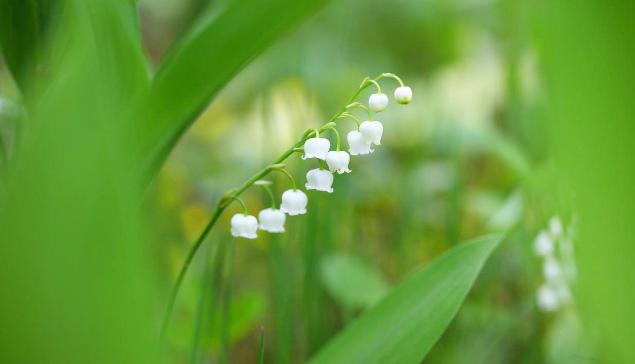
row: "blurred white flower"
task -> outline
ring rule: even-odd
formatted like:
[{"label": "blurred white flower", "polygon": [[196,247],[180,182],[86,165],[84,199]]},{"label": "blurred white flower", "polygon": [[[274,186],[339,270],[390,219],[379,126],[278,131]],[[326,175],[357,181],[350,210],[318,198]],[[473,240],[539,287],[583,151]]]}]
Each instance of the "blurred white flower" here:
[{"label": "blurred white flower", "polygon": [[330,141],[325,138],[314,137],[306,140],[304,144],[304,154],[301,159],[317,158],[318,159],[325,160],[327,154],[330,148]]},{"label": "blurred white flower", "polygon": [[389,101],[387,95],[383,94],[373,93],[369,98],[369,108],[374,112],[381,112],[386,109],[387,106]]},{"label": "blurred white flower", "polygon": [[408,104],[411,102],[412,98],[412,90],[410,87],[406,86],[402,86],[395,89],[394,94],[395,99],[398,104]]},{"label": "blurred white flower", "polygon": [[348,167],[350,161],[350,157],[348,153],[344,151],[328,151],[326,158],[326,162],[331,172],[336,172],[339,174],[345,173],[349,173],[352,171]]},{"label": "blurred white flower", "polygon": [[559,217],[557,216],[553,216],[549,221],[549,230],[553,238],[557,238],[563,235],[563,226],[561,221]]},{"label": "blurred white flower", "polygon": [[545,284],[540,287],[538,291],[537,298],[537,303],[539,308],[544,311],[554,311],[558,309],[560,305],[558,294],[554,288],[549,285]]},{"label": "blurred white flower", "polygon": [[284,212],[278,209],[267,208],[261,211],[258,216],[258,220],[260,221],[259,229],[273,233],[281,233],[285,231],[284,224],[285,224],[286,216]]},{"label": "blurred white flower", "polygon": [[237,237],[241,237],[251,239],[255,239],[257,236],[256,232],[258,228],[258,222],[255,216],[240,213],[234,215],[231,220],[231,232],[232,236]]},{"label": "blurred white flower", "polygon": [[305,186],[308,190],[314,190],[332,193],[333,191],[332,185],[333,181],[333,175],[330,171],[321,169],[313,169],[308,171],[306,176],[307,182]]},{"label": "blurred white flower", "polygon": [[383,132],[383,125],[378,121],[363,121],[360,126],[359,129],[366,143],[371,143],[377,145],[381,145],[381,139]]},{"label": "blurred white flower", "polygon": [[542,256],[547,256],[553,252],[553,241],[549,235],[549,234],[544,231],[540,231],[536,238],[534,242],[534,250],[537,255]]},{"label": "blurred white flower", "polygon": [[280,210],[286,213],[291,216],[305,214],[307,205],[308,199],[306,195],[303,191],[299,190],[287,190],[282,194]]},{"label": "blurred white flower", "polygon": [[361,132],[356,130],[353,130],[347,134],[347,138],[349,146],[349,151],[350,155],[366,155],[372,153],[371,144],[366,142]]},{"label": "blurred white flower", "polygon": [[543,266],[543,273],[545,278],[547,282],[554,282],[562,278],[561,275],[561,269],[560,265],[556,259],[552,255],[545,258]]}]

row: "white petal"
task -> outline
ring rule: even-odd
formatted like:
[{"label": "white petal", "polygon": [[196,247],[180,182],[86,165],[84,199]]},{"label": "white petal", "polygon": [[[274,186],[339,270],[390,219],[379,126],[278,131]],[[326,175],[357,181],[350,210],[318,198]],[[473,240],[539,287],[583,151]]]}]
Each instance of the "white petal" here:
[{"label": "white petal", "polygon": [[380,94],[374,93],[376,94],[371,94],[369,98],[369,108],[374,112],[380,112],[384,110],[387,106],[388,104],[388,98],[384,93]]},{"label": "white petal", "polygon": [[303,191],[299,190],[287,190],[282,194],[280,210],[281,210],[291,216],[295,215],[306,214],[306,207],[308,200],[307,196]]},{"label": "white petal", "polygon": [[411,102],[412,98],[412,91],[410,87],[406,86],[402,86],[395,89],[394,96],[398,104],[407,104]]}]

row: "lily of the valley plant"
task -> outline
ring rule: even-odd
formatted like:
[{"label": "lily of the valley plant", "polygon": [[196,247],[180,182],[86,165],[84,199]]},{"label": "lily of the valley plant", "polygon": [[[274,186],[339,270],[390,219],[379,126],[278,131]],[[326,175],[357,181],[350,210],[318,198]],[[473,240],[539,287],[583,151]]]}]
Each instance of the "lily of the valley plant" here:
[{"label": "lily of the valley plant", "polygon": [[[319,167],[307,171],[305,189],[332,193],[333,189],[334,173],[341,174],[352,173],[349,164],[352,156],[363,156],[374,152],[373,146],[380,145],[383,132],[383,124],[379,121],[373,120],[373,112],[379,113],[385,110],[389,103],[388,96],[382,92],[379,81],[386,78],[395,79],[400,85],[394,90],[395,101],[399,104],[409,104],[412,99],[412,89],[404,84],[399,77],[391,73],[383,73],[373,79],[366,77],[346,105],[333,115],[328,122],[318,128],[307,130],[299,140],[269,165],[261,170],[238,187],[227,191],[219,202],[210,220],[191,249],[180,271],[170,297],[162,328],[163,334],[169,320],[177,294],[188,267],[200,246],[224,210],[235,200],[241,205],[243,212],[235,214],[231,220],[231,234],[235,237],[251,239],[257,238],[257,231],[262,230],[271,233],[284,233],[286,217],[305,214],[308,201],[307,195],[299,188],[283,162],[294,153],[302,153],[302,160],[317,159]],[[249,213],[248,209],[239,196],[253,185],[260,186],[266,190],[272,206],[259,212],[257,218]],[[262,179],[274,170],[283,173],[288,177],[291,187],[282,194],[279,209],[276,200],[269,186],[271,182]],[[357,127],[347,133],[348,151],[342,150],[340,136],[337,126],[337,120],[343,118],[351,118]],[[368,106],[356,101],[363,90],[374,85],[376,93],[371,94],[368,101]],[[331,150],[331,141],[321,135],[327,132],[334,132],[336,140],[335,150]],[[357,109],[363,110],[368,120],[362,121],[353,113]]]}]

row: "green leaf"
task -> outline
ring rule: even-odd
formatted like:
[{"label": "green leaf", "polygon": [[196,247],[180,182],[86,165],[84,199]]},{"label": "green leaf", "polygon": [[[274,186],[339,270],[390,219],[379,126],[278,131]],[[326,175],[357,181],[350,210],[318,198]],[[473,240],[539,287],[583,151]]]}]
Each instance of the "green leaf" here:
[{"label": "green leaf", "polygon": [[347,327],[324,347],[310,362],[314,364],[325,363],[393,363],[419,363],[425,356],[447,327],[455,315],[482,267],[493,250],[501,240],[501,236],[487,236],[458,246],[434,261],[423,269],[409,276],[384,299]]},{"label": "green leaf", "polygon": [[321,269],[322,281],[329,293],[340,303],[345,307],[349,309],[367,308],[371,306],[381,299],[389,291],[389,286],[381,275],[373,268],[354,256],[336,255],[331,255],[321,261]]},{"label": "green leaf", "polygon": [[20,87],[27,83],[29,76],[34,73],[36,67],[39,60],[39,55],[41,44],[40,19],[39,14],[40,2],[35,0],[12,1],[10,0],[0,0],[0,44],[5,62],[12,73],[16,81]]},{"label": "green leaf", "polygon": [[219,12],[211,13],[199,22],[184,38],[177,42],[159,68],[150,93],[139,110],[134,138],[139,144],[139,154],[142,159],[143,171],[151,178],[156,174],[162,163],[179,138],[206,106],[217,92],[231,80],[241,69],[292,26],[297,24],[324,4],[327,0],[242,0],[232,2]]}]

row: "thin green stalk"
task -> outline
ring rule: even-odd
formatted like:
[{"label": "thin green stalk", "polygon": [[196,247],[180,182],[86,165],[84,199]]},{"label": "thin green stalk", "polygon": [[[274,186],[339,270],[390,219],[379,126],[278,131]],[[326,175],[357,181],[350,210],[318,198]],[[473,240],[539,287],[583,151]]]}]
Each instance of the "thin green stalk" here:
[{"label": "thin green stalk", "polygon": [[234,247],[233,240],[230,240],[227,251],[226,262],[225,289],[223,293],[223,299],[221,329],[221,355],[218,363],[224,364],[229,363],[230,351],[230,337],[231,315],[232,295],[234,275],[233,256],[234,258]]},{"label": "thin green stalk", "polygon": [[270,199],[271,204],[271,208],[275,210],[276,209],[277,209],[275,198],[273,193],[271,189],[268,185],[262,185],[263,189],[265,189]]},{"label": "thin green stalk", "polygon": [[265,328],[261,327],[261,331],[259,347],[259,353],[257,361],[258,364],[263,364],[264,362],[264,329]]},{"label": "thin green stalk", "polygon": [[226,207],[219,205],[214,212],[210,220],[201,233],[189,252],[184,263],[181,268],[174,286],[171,292],[165,314],[164,315],[161,327],[160,335],[161,341],[163,338],[172,313],[177,295],[185,275],[194,257],[200,246]]},{"label": "thin green stalk", "polygon": [[194,330],[192,337],[192,346],[190,358],[190,363],[194,364],[198,362],[200,338],[203,324],[203,320],[207,297],[208,297],[211,284],[210,283],[213,274],[211,270],[211,261],[217,246],[212,246],[207,251],[205,259],[205,263],[199,299],[196,310],[196,318]]}]

